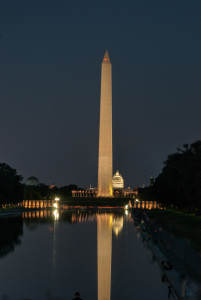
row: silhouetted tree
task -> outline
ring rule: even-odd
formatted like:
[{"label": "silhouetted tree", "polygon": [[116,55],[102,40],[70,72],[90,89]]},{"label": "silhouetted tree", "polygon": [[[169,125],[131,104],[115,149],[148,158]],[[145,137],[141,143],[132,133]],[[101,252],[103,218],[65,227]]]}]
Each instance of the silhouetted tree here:
[{"label": "silhouetted tree", "polygon": [[181,208],[185,208],[189,210],[196,209],[201,210],[201,141],[197,141],[189,145],[184,143],[183,149],[178,148],[176,153],[169,155],[167,159],[164,163],[164,167],[161,173],[156,179],[152,190],[157,201],[167,204],[173,204]]},{"label": "silhouetted tree", "polygon": [[10,203],[16,203],[22,200],[23,198],[23,186],[21,182],[22,182],[22,176],[17,174],[16,170],[12,168],[8,165],[5,163],[0,163],[0,202],[1,204]]},{"label": "silhouetted tree", "polygon": [[41,200],[48,199],[50,198],[49,193],[50,193],[49,186],[44,184],[39,184],[41,185],[33,186],[25,185],[24,190],[24,199],[27,200]]},{"label": "silhouetted tree", "polygon": [[72,190],[76,190],[78,189],[77,185],[71,184],[67,186],[64,186],[60,187],[59,192],[60,197],[65,197],[63,198],[67,197],[71,197],[72,195]]},{"label": "silhouetted tree", "polygon": [[50,188],[48,185],[42,184],[40,184],[36,186],[25,186],[24,189],[24,199],[27,200],[43,200],[48,199],[46,200],[53,199],[56,197],[59,197],[63,199],[67,198],[72,196],[72,190],[76,190],[78,189],[77,185],[69,184],[71,185],[60,187],[60,188],[56,186]]}]

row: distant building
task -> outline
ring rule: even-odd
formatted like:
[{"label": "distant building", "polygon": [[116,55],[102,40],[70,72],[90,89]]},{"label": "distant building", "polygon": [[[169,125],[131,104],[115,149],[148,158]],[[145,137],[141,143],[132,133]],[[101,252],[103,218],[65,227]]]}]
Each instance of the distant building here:
[{"label": "distant building", "polygon": [[36,177],[32,176],[26,179],[28,180],[25,181],[25,185],[28,186],[37,186],[41,183],[39,181]]},{"label": "distant building", "polygon": [[[115,188],[114,191],[114,197],[117,198],[136,198],[138,195],[138,190],[137,188],[131,189],[130,187],[126,189],[122,188]],[[85,198],[89,197],[90,198],[97,197],[98,193],[98,189],[96,188],[89,188],[91,189],[73,190],[72,193],[72,197],[76,197]]]},{"label": "distant building", "polygon": [[49,189],[51,189],[55,188],[55,184],[53,182],[50,186],[49,184]]},{"label": "distant building", "polygon": [[[112,181],[113,191],[113,197],[118,198],[136,198],[138,195],[138,188],[135,188],[133,189],[129,187],[128,188],[124,188],[124,180],[122,176],[119,172],[117,170],[113,177]],[[76,197],[85,198],[89,197],[89,198],[98,196],[98,189],[96,188],[92,188],[90,184],[90,188],[88,189],[73,190],[72,193],[72,197]]]},{"label": "distant building", "polygon": [[97,197],[98,191],[98,189],[96,188],[92,188],[90,187],[89,189],[73,190],[72,191],[72,197],[89,197],[89,198],[93,197]]},{"label": "distant building", "polygon": [[119,172],[120,171],[116,171],[116,172],[113,177],[112,181],[113,189],[123,189],[124,187],[124,182],[123,178]]}]

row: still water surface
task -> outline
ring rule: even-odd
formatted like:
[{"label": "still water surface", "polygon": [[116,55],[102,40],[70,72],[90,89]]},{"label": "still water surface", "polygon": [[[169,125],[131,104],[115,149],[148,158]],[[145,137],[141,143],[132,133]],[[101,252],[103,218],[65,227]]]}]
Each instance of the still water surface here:
[{"label": "still water surface", "polygon": [[0,299],[6,295],[9,299],[73,299],[75,291],[79,291],[83,300],[120,300],[124,299],[141,300],[168,300],[168,290],[167,283],[161,282],[161,272],[151,253],[144,245],[139,233],[137,233],[130,214],[126,215],[124,211],[115,211],[110,213],[86,211],[40,211],[22,213],[17,216],[0,218],[0,231],[1,235],[0,250]]}]

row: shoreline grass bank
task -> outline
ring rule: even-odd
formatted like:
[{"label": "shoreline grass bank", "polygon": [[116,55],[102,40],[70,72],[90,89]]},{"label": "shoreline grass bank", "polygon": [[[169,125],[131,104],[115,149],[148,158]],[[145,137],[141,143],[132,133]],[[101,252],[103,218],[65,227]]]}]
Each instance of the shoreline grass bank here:
[{"label": "shoreline grass bank", "polygon": [[178,210],[172,209],[165,209],[163,210],[158,209],[154,210],[150,210],[146,213],[153,219],[160,223],[162,227],[172,234],[177,237],[182,238],[196,250],[200,252],[201,250],[201,216],[198,216],[194,214],[190,214],[182,212]]}]

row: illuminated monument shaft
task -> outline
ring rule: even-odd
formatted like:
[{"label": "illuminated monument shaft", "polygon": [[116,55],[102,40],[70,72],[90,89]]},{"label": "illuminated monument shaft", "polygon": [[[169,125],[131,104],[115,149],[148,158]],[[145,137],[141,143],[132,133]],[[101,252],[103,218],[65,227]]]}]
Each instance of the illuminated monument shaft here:
[{"label": "illuminated monument shaft", "polygon": [[101,75],[101,86],[100,109],[100,116],[99,139],[99,149],[98,172],[98,196],[109,197],[113,196],[112,183],[112,177],[113,173],[112,166],[112,68],[109,56],[107,50],[106,51],[102,62]]}]

